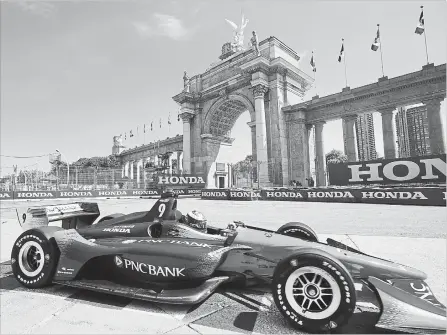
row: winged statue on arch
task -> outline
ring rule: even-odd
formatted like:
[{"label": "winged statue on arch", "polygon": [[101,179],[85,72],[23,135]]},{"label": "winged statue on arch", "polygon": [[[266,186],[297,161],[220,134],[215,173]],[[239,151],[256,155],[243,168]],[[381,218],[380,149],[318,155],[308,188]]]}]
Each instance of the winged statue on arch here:
[{"label": "winged statue on arch", "polygon": [[245,18],[244,14],[242,14],[242,16],[241,23],[239,27],[233,22],[227,19],[224,19],[232,26],[234,33],[234,41],[232,44],[236,51],[239,51],[243,49],[244,39],[244,30],[247,25],[249,21],[249,20]]}]

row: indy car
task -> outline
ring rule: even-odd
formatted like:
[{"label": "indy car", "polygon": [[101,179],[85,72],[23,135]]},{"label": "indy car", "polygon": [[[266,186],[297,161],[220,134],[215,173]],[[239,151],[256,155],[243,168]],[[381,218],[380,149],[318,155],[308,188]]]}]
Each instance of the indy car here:
[{"label": "indy car", "polygon": [[[268,288],[280,313],[296,329],[316,333],[340,332],[350,325],[385,328],[394,331],[413,333],[446,331],[446,307],[435,298],[426,281],[426,274],[415,269],[366,254],[346,244],[330,239],[323,243],[309,226],[298,222],[289,222],[274,231],[234,221],[225,228],[209,226],[204,233],[182,222],[182,213],[177,209],[178,197],[174,192],[166,191],[150,210],[125,215],[120,213],[101,217],[97,203],[82,202],[60,205],[30,208],[18,218],[24,232],[16,240],[11,253],[11,266],[15,278],[26,288],[39,288],[52,284],[64,285],[149,301],[176,304],[200,304],[218,289],[257,287]],[[60,226],[51,223],[55,221],[62,221]]]}]

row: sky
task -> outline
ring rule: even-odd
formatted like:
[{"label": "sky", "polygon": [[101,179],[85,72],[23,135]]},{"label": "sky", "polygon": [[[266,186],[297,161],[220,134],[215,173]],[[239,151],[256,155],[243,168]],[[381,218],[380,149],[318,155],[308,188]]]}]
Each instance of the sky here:
[{"label": "sky", "polygon": [[[222,45],[232,40],[232,29],[224,19],[240,23],[241,10],[249,20],[246,30],[245,45],[252,30],[256,30],[260,41],[273,35],[301,55],[300,69],[311,75],[310,58],[313,50],[317,69],[316,87],[307,93],[304,100],[308,100],[318,92],[320,97],[338,92],[345,86],[344,66],[337,61],[342,39],[345,38],[345,49],[348,86],[353,88],[375,82],[381,75],[380,53],[369,50],[380,23],[385,76],[390,78],[420,70],[426,63],[424,37],[414,33],[420,15],[420,5],[424,5],[424,12],[429,61],[437,65],[446,62],[447,3],[443,1],[329,1],[264,0],[252,1],[222,0],[148,1],[1,1],[1,175],[9,174],[16,163],[20,169],[33,168],[49,169],[48,154],[60,150],[63,159],[72,162],[81,157],[104,156],[111,154],[114,136],[138,130],[139,135],[124,143],[130,146],[182,134],[182,123],[177,121],[178,105],[171,99],[183,89],[183,70],[191,76],[204,72],[209,65],[219,60]],[[236,162],[252,152],[247,112],[240,117],[232,131],[235,140],[226,160]],[[325,152],[335,149],[343,150],[342,126],[340,120],[327,123],[324,130]],[[375,117],[376,148],[383,155],[380,114]],[[441,105],[445,134],[446,100]],[[5,156],[44,156],[24,159]],[[145,137],[140,133],[145,123],[147,132]],[[150,122],[154,122],[154,131],[149,131]],[[168,127],[169,116],[173,124]]]}]

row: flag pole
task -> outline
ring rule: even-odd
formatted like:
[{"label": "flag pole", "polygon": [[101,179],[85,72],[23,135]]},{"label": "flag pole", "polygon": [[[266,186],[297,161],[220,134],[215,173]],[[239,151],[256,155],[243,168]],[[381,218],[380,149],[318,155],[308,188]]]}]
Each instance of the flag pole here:
[{"label": "flag pole", "polygon": [[381,59],[381,64],[383,77],[385,77],[384,72],[383,62],[382,47],[382,43],[381,36],[379,28],[380,25],[378,23],[377,25],[379,33],[380,47],[379,45],[380,49]]},{"label": "flag pole", "polygon": [[348,87],[347,78],[346,63],[346,49],[344,47],[344,38],[342,38],[343,48],[344,58],[343,56],[345,71],[345,79],[346,87]]},{"label": "flag pole", "polygon": [[[427,64],[429,64],[428,51],[427,44],[426,33],[425,18],[424,21],[424,25],[423,23],[424,31],[424,38],[425,42],[426,54]],[[421,6],[421,11],[423,11],[423,6]]]}]

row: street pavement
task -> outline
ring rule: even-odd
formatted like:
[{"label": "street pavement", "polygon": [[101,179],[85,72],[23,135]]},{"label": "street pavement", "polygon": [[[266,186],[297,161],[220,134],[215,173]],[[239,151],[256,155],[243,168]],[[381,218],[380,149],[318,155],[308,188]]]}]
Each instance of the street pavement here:
[{"label": "street pavement", "polygon": [[[258,291],[219,291],[199,306],[172,306],[141,301],[55,285],[48,288],[31,291],[20,286],[12,276],[9,261],[11,248],[16,238],[21,232],[15,209],[20,212],[32,206],[74,202],[66,199],[47,201],[4,201],[0,203],[1,237],[0,269],[1,333],[52,333],[103,334],[108,333],[151,334],[297,334],[279,314],[269,293]],[[446,305],[446,279],[445,208],[437,207],[328,203],[271,202],[263,201],[218,201],[187,198],[179,200],[179,210],[185,213],[193,208],[202,211],[207,217],[210,224],[223,227],[233,220],[239,220],[248,224],[275,230],[288,221],[301,221],[311,226],[323,241],[330,237],[350,245],[355,244],[364,252],[420,269],[429,275],[427,282],[440,301]],[[84,199],[98,202],[102,215],[149,210],[156,199]]]}]

